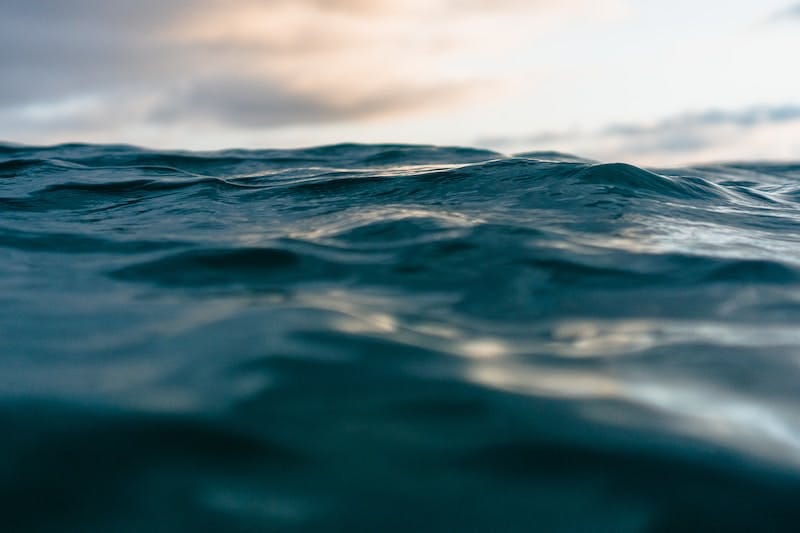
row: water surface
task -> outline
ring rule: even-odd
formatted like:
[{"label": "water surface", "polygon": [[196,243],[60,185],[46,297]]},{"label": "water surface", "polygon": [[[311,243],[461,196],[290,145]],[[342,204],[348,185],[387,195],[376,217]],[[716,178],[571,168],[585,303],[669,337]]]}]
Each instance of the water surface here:
[{"label": "water surface", "polygon": [[341,145],[295,150],[160,152],[128,147],[71,144],[51,147],[0,146],[0,417],[4,429],[0,482],[4,527],[12,531],[722,531],[792,530],[800,515],[800,164],[738,163],[667,169],[601,163],[555,153],[502,154],[475,149],[395,145]]}]

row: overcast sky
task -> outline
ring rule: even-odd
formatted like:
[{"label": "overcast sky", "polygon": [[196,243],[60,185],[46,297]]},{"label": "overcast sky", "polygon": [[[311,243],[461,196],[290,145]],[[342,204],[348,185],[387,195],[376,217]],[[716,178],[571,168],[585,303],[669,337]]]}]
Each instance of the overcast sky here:
[{"label": "overcast sky", "polygon": [[42,144],[70,141],[125,142],[160,148],[290,147],[339,142],[413,142],[486,146],[507,152],[556,149],[598,159],[667,164],[717,159],[800,158],[800,4],[777,0],[4,0],[0,22],[0,140]]}]

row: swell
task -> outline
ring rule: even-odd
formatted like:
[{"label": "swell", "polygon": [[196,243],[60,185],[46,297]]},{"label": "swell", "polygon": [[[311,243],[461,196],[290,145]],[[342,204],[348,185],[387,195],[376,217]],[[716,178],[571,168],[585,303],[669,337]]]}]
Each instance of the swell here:
[{"label": "swell", "polygon": [[[409,198],[426,198],[458,189],[459,194],[518,194],[543,192],[552,198],[589,195],[599,193],[610,197],[627,198],[643,196],[685,201],[714,202],[748,202],[777,203],[775,195],[767,191],[753,189],[743,181],[718,183],[699,176],[664,175],[622,163],[604,164],[585,163],[576,158],[553,161],[526,157],[509,157],[494,153],[463,149],[385,148],[378,150],[364,147],[347,159],[326,162],[352,168],[343,170],[308,167],[307,161],[289,161],[274,154],[258,152],[258,158],[249,152],[237,157],[214,155],[203,156],[177,155],[168,157],[145,154],[116,158],[105,154],[95,158],[13,158],[0,162],[0,176],[17,179],[45,170],[60,177],[57,183],[47,183],[32,194],[33,202],[63,193],[84,193],[113,196],[152,191],[164,191],[196,187],[274,189],[283,194],[324,195],[330,194]],[[414,164],[401,174],[372,172],[351,167],[377,162],[383,165]],[[262,171],[274,165],[284,171],[296,165],[300,173],[293,178]],[[346,145],[304,150],[321,158],[327,153],[353,147]],[[148,175],[125,181],[118,178],[120,174]],[[90,181],[64,179],[70,176],[96,176]],[[247,171],[230,168],[237,162],[247,163]],[[446,163],[448,167],[439,169],[423,168]],[[103,176],[115,176],[104,181]]]},{"label": "swell", "polygon": [[382,176],[332,175],[327,179],[318,179],[311,183],[303,183],[293,187],[299,192],[321,194],[358,194],[395,195],[405,197],[423,197],[448,194],[448,190],[458,189],[459,194],[523,194],[529,191],[536,193],[543,191],[551,196],[585,196],[591,193],[596,185],[606,186],[602,191],[605,196],[624,198],[646,196],[703,202],[725,202],[734,199],[742,199],[744,194],[749,194],[750,199],[772,201],[766,194],[725,187],[697,176],[671,176],[661,175],[627,164],[595,164],[533,160],[521,158],[509,158],[461,165],[454,168],[419,172],[410,171],[405,177]]},{"label": "swell", "polygon": [[234,249],[208,249],[187,251],[123,268],[112,273],[114,277],[125,280],[146,281],[166,286],[190,286],[188,287],[242,285],[254,287],[267,285],[277,287],[282,287],[308,279],[317,282],[334,279],[342,276],[341,269],[332,263],[313,257],[275,248],[238,248]]},{"label": "swell", "polygon": [[[437,285],[442,289],[466,287],[492,277],[491,271],[501,272],[506,281],[496,281],[498,288],[515,280],[526,280],[527,291],[572,291],[598,289],[604,291],[633,291],[662,287],[678,290],[689,287],[712,288],[717,285],[792,285],[800,283],[800,267],[775,260],[739,259],[692,254],[634,254],[618,251],[592,256],[566,255],[545,247],[508,253],[501,245],[489,246],[475,234],[421,238],[415,234],[375,247],[368,244],[375,238],[390,237],[392,223],[361,226],[358,233],[351,232],[331,245],[312,241],[273,242],[271,247],[203,248],[169,254],[157,259],[134,264],[113,272],[111,276],[122,280],[147,282],[176,287],[225,286],[300,288],[305,283],[350,283],[423,291]],[[101,240],[65,240],[60,247],[50,251],[88,251],[125,249],[128,253],[152,251],[176,245],[167,243],[127,243],[112,247]],[[0,237],[0,244],[27,249],[44,249],[36,240]],[[405,234],[409,229],[406,224],[394,230]]]},{"label": "swell", "polygon": [[185,243],[160,240],[129,240],[105,238],[97,235],[57,232],[33,232],[0,226],[0,246],[13,249],[54,254],[69,253],[136,254],[156,251],[183,245]]}]

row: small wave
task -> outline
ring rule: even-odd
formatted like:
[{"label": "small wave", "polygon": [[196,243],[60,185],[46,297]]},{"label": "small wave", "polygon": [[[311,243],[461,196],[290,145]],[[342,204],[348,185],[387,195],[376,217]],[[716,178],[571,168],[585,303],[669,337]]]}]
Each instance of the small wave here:
[{"label": "small wave", "polygon": [[[335,265],[319,259],[276,248],[238,248],[236,249],[211,249],[182,252],[114,271],[113,275],[120,279],[148,281],[167,286],[239,285],[252,286],[270,285],[280,287],[287,283],[297,283],[307,279],[318,281],[336,278],[337,269]],[[316,275],[310,276],[315,271]]]},{"label": "small wave", "polygon": [[42,252],[54,254],[67,253],[127,254],[132,254],[155,251],[182,245],[184,243],[153,240],[124,240],[105,238],[99,235],[41,232],[30,232],[9,228],[0,228],[0,247],[5,247],[34,252]]},{"label": "small wave", "polygon": [[717,199],[723,197],[720,188],[714,184],[701,178],[691,177],[679,177],[675,178],[658,174],[630,165],[622,163],[613,163],[588,166],[579,170],[576,175],[582,182],[612,185],[630,194],[655,193],[670,197],[707,200]]}]

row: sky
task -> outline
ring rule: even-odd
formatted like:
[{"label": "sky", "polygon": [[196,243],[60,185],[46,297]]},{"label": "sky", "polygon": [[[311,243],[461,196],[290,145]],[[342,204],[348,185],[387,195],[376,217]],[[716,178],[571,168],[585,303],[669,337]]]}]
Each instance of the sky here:
[{"label": "sky", "polygon": [[480,146],[506,152],[557,150],[600,160],[665,165],[736,159],[800,159],[800,74],[796,57],[800,48],[800,4],[792,0],[30,0],[4,0],[0,22],[0,140],[28,144],[71,142],[127,143],[162,149],[285,148],[344,142],[396,142]]}]

